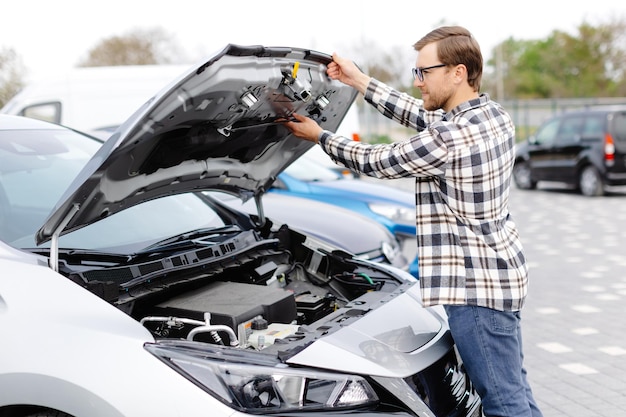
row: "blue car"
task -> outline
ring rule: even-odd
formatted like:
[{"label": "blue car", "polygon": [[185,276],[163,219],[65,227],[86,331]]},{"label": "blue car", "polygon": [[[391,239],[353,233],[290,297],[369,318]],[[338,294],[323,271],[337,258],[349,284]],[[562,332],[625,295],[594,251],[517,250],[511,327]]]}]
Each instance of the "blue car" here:
[{"label": "blue car", "polygon": [[312,158],[305,154],[280,173],[269,191],[273,193],[277,193],[315,200],[342,207],[359,213],[379,222],[395,235],[402,244],[403,252],[412,260],[410,270],[412,275],[419,279],[418,262],[416,251],[415,196],[407,191],[361,179],[347,177],[323,164],[316,158]]}]

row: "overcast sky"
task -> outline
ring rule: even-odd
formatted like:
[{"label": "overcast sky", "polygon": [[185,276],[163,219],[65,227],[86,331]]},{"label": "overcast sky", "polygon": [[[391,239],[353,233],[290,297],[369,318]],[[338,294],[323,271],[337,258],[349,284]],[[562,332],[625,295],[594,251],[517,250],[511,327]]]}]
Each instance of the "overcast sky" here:
[{"label": "overcast sky", "polygon": [[12,48],[21,58],[28,72],[26,78],[36,78],[48,72],[60,72],[75,66],[99,41],[112,36],[119,36],[136,29],[163,28],[166,33],[172,34],[194,62],[230,43],[246,45],[293,46],[315,49],[327,53],[341,53],[364,40],[373,41],[380,45],[406,47],[409,55],[412,50],[411,45],[430,30],[442,24],[457,24],[467,27],[479,41],[486,58],[496,44],[510,37],[520,40],[543,39],[555,29],[575,34],[577,26],[585,21],[591,24],[606,23],[614,18],[626,18],[626,0],[567,1],[553,0],[498,1],[436,0],[311,0],[307,1],[243,0],[113,0],[101,1],[49,0],[3,1],[0,28],[0,48]]}]

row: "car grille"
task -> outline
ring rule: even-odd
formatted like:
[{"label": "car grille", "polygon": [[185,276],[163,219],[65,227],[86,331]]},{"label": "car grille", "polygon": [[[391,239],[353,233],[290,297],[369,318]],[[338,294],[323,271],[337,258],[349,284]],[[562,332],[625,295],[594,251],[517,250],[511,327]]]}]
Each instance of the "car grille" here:
[{"label": "car grille", "polygon": [[481,401],[472,384],[462,366],[458,361],[454,350],[450,350],[445,356],[427,368],[420,372],[404,379],[411,389],[417,394],[436,417],[464,417],[468,416],[477,417],[481,416]]},{"label": "car grille", "polygon": [[403,409],[413,415],[421,417],[482,417],[482,403],[472,384],[458,360],[454,349],[449,349],[445,355],[422,371],[404,378],[371,377],[382,389],[380,397],[385,399],[381,402],[388,406]]}]

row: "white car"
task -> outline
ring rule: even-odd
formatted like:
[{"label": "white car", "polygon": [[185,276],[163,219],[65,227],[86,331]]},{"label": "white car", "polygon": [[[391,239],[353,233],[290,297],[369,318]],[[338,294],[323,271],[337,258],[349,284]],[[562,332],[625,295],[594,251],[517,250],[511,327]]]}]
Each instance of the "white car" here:
[{"label": "white car", "polygon": [[[139,109],[99,148],[85,166],[81,161],[81,145],[70,143],[78,133],[44,122],[9,115],[0,119],[0,273],[0,325],[6,334],[0,346],[0,415],[13,417],[212,416],[288,415],[293,416],[480,416],[481,404],[456,355],[443,309],[422,307],[418,282],[410,274],[393,266],[364,260],[314,237],[274,222],[263,215],[262,196],[278,173],[308,149],[310,144],[294,137],[280,124],[294,112],[311,115],[326,129],[334,130],[354,99],[355,92],[325,76],[331,56],[295,47],[230,46],[186,73]],[[52,171],[57,162],[75,168],[75,178],[66,190],[58,192],[59,178],[36,173]],[[258,203],[257,214],[242,213],[212,195],[225,193]],[[62,193],[52,212],[32,196],[36,188],[42,201]]]}]

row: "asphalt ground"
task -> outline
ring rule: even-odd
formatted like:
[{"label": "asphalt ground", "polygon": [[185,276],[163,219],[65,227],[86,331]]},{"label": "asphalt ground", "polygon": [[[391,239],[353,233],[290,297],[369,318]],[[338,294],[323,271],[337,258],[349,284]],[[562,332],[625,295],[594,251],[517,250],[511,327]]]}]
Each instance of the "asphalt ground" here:
[{"label": "asphalt ground", "polygon": [[[535,397],[545,417],[605,417],[626,416],[626,189],[616,189],[602,197],[585,197],[572,191],[551,184],[532,191],[511,188],[510,210],[520,232],[530,268],[528,297],[522,313],[522,328],[524,340],[525,365]],[[412,190],[413,181],[393,180],[387,184]]]},{"label": "asphalt ground", "polygon": [[626,192],[622,189],[597,198],[584,197],[572,191],[543,187],[534,191],[511,190],[510,210],[518,226],[529,262],[530,274],[529,294],[522,315],[522,324],[526,366],[533,391],[545,417],[602,417],[626,416]]}]

